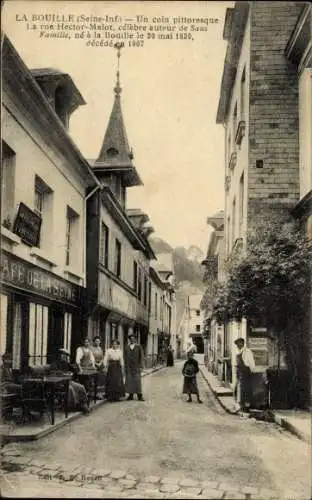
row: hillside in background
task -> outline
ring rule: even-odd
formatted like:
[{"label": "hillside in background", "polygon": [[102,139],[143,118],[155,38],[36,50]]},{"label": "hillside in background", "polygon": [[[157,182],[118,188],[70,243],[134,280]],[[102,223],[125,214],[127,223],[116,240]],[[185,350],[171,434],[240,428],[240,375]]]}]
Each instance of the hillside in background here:
[{"label": "hillside in background", "polygon": [[149,241],[155,253],[169,252],[173,254],[173,258],[177,289],[183,297],[185,296],[204,292],[204,288],[202,280],[203,276],[203,271],[200,263],[204,257],[202,251],[197,247],[193,245],[187,249],[182,246],[173,248],[165,241],[157,237],[151,237]]}]

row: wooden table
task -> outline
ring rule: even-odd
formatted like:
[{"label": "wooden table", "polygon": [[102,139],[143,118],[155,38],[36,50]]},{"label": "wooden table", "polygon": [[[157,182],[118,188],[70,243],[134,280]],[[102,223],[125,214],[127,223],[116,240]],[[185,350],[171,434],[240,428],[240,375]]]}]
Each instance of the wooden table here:
[{"label": "wooden table", "polygon": [[97,369],[89,368],[83,368],[79,373],[78,371],[77,377],[79,381],[86,389],[88,397],[88,404],[90,404],[90,390],[89,392],[90,385],[90,381],[92,381],[93,385],[93,390],[94,402],[98,401],[97,400],[97,389],[98,377],[98,373]]},{"label": "wooden table", "polygon": [[21,378],[21,382],[22,386],[27,383],[40,384],[43,386],[44,393],[47,395],[47,400],[49,404],[51,412],[51,422],[53,426],[55,423],[55,391],[56,387],[61,385],[65,386],[65,409],[64,407],[65,414],[65,418],[69,417],[68,416],[68,401],[69,387],[69,383],[72,378],[72,373],[57,375],[48,375],[40,377],[33,377],[29,376]]}]

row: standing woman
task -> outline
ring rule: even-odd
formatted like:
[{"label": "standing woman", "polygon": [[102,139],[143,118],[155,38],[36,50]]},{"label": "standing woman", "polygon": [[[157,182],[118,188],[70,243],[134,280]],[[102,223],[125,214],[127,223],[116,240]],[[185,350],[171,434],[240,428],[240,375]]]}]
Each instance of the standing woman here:
[{"label": "standing woman", "polygon": [[95,366],[98,372],[97,379],[97,387],[98,391],[104,395],[105,391],[105,382],[104,359],[104,354],[103,350],[101,346],[101,340],[100,336],[96,336],[93,340],[93,345],[92,350],[95,362]]},{"label": "standing woman", "polygon": [[120,342],[116,339],[114,339],[111,348],[106,351],[104,358],[104,365],[106,373],[106,394],[108,401],[119,401],[120,398],[125,396],[125,389],[123,380],[124,378],[124,363],[123,356],[122,352],[120,348]]},{"label": "standing woman", "polygon": [[170,345],[168,349],[167,358],[167,366],[171,366],[170,367],[174,366],[174,364],[173,349],[171,345]]},{"label": "standing woman", "polygon": [[90,346],[89,338],[85,338],[83,342],[83,346],[77,348],[76,355],[76,363],[78,366],[80,372],[83,368],[95,368],[95,361],[94,356],[92,350]]}]

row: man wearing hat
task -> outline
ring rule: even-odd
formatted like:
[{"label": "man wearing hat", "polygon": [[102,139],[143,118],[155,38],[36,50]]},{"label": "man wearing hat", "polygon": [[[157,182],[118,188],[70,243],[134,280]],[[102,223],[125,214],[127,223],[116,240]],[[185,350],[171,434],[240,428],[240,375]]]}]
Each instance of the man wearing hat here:
[{"label": "man wearing hat", "polygon": [[127,399],[129,400],[133,400],[133,395],[136,394],[139,401],[144,401],[142,394],[141,371],[143,368],[144,357],[142,347],[136,343],[136,337],[132,333],[129,337],[129,344],[125,350],[125,376],[126,380],[125,385],[125,390],[129,395]]},{"label": "man wearing hat", "polygon": [[[68,403],[69,409],[76,410],[80,410],[85,413],[89,413],[88,400],[87,394],[84,386],[81,384],[72,380],[69,383]],[[70,354],[68,350],[62,348],[58,350],[57,357],[55,361],[51,366],[51,371],[68,372],[75,372],[75,368],[69,362]]]},{"label": "man wearing hat", "polygon": [[252,378],[252,374],[255,369],[255,363],[253,354],[251,350],[245,346],[245,342],[244,338],[237,338],[234,343],[237,347],[238,351],[236,358],[236,366],[237,382],[236,391],[237,411],[249,411],[250,406],[251,402],[252,392],[252,388],[251,384]]}]

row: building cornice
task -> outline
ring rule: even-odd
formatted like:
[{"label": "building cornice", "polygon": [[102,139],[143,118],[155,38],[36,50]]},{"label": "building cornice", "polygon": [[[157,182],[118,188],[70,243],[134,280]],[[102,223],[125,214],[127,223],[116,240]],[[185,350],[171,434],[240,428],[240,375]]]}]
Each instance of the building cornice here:
[{"label": "building cornice", "polygon": [[226,24],[226,38],[228,38],[228,43],[225,58],[222,78],[220,95],[217,113],[216,121],[219,125],[225,122],[228,112],[234,84],[236,76],[238,62],[240,54],[249,11],[249,2],[238,1],[232,10],[230,16],[225,17],[231,21]]},{"label": "building cornice", "polygon": [[96,179],[88,163],[66,131],[65,127],[49,103],[40,87],[12,44],[8,37],[4,35],[2,50],[3,63],[2,80],[3,89],[18,107],[34,128],[48,144],[54,146],[63,156],[68,162],[72,162],[82,178],[87,185],[92,185],[96,184]]}]

